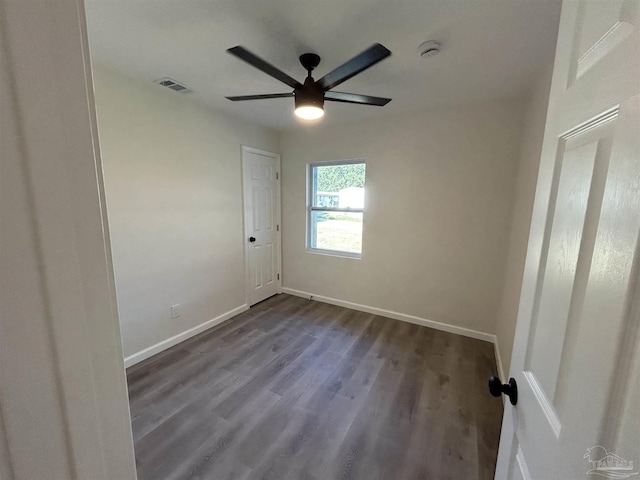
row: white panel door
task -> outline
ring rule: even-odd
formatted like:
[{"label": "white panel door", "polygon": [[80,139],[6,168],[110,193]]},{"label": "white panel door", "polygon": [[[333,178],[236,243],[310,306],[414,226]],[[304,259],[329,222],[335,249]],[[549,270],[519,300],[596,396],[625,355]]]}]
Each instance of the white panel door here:
[{"label": "white panel door", "polygon": [[557,480],[636,477],[640,466],[640,283],[639,279],[640,185],[640,2],[636,0],[566,0],[563,5],[550,98],[510,374],[518,382],[519,398],[516,407],[506,401],[496,479],[524,479]]},{"label": "white panel door", "polygon": [[279,274],[280,257],[279,206],[279,156],[249,148],[243,146],[243,178],[246,260],[248,303],[252,305],[278,293],[280,281]]}]

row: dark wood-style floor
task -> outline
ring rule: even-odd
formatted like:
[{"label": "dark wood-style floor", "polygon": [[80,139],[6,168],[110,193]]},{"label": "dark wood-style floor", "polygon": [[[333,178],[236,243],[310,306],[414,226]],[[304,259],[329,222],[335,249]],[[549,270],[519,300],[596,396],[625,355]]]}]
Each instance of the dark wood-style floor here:
[{"label": "dark wood-style floor", "polygon": [[408,479],[493,479],[502,414],[502,401],[488,394],[487,378],[496,372],[492,344],[361,312],[282,294],[259,304],[225,324],[129,369],[128,380],[139,479],[232,479],[319,480],[340,479],[385,480]]}]

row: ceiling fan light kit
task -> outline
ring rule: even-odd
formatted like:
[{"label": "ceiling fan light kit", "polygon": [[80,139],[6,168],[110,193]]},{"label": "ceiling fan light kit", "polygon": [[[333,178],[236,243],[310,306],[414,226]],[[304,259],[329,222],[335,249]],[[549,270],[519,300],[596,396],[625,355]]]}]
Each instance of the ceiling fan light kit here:
[{"label": "ceiling fan light kit", "polygon": [[308,75],[303,85],[294,89],[295,103],[295,115],[306,120],[314,120],[320,118],[324,115],[324,90],[317,85],[312,78],[311,73],[316,66],[320,63],[320,58],[317,54],[307,53],[299,57],[300,62],[307,71]]},{"label": "ceiling fan light kit", "polygon": [[308,120],[314,120],[320,118],[325,114],[323,108],[314,106],[309,106],[303,105],[305,106],[296,107],[295,112],[296,116],[303,119]]},{"label": "ceiling fan light kit", "polygon": [[294,92],[295,100],[295,113],[298,117],[309,120],[320,118],[324,115],[324,91],[311,84],[314,82],[308,77],[304,84],[301,88],[297,88]]},{"label": "ceiling fan light kit", "polygon": [[293,92],[287,93],[250,95],[225,97],[232,101],[239,101],[278,98],[294,97],[296,116],[306,120],[318,119],[324,115],[324,100],[346,103],[380,106],[386,105],[391,99],[357,94],[329,91],[335,87],[391,55],[390,51],[380,44],[374,44],[366,50],[332,71],[318,80],[314,80],[311,73],[319,65],[321,58],[315,53],[305,53],[299,57],[300,62],[307,71],[307,77],[302,84],[259,57],[240,46],[230,48],[226,51],[293,88]]}]

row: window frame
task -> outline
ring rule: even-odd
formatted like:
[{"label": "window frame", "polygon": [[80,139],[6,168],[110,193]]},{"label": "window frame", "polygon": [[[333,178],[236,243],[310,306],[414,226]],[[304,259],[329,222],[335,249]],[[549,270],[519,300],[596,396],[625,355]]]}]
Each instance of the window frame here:
[{"label": "window frame", "polygon": [[[364,212],[365,208],[351,208],[319,207],[313,206],[314,188],[313,174],[316,167],[324,167],[348,165],[365,164],[365,190],[366,188],[366,163],[365,159],[358,158],[350,159],[314,162],[307,163],[306,182],[306,252],[311,253],[353,259],[361,259],[363,254],[364,246],[362,241],[361,253],[319,248],[312,246],[312,240],[314,235],[313,212],[331,212],[362,213],[362,237],[364,237]],[[365,203],[366,201],[366,189],[365,191]]]}]

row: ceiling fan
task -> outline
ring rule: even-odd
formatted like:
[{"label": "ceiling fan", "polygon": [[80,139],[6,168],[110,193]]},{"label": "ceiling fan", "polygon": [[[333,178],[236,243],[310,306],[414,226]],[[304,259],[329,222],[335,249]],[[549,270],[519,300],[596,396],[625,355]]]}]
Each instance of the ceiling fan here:
[{"label": "ceiling fan", "polygon": [[232,101],[240,101],[291,97],[295,97],[295,114],[299,117],[305,119],[316,119],[324,116],[324,100],[365,105],[384,106],[392,99],[358,94],[330,91],[335,87],[391,55],[390,51],[381,44],[376,43],[318,80],[312,78],[311,73],[320,63],[320,56],[314,53],[305,53],[299,57],[300,62],[307,71],[307,78],[301,83],[241,46],[229,47],[228,52],[267,74],[293,88],[293,92],[285,93],[238,96],[225,97]]}]

